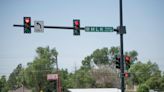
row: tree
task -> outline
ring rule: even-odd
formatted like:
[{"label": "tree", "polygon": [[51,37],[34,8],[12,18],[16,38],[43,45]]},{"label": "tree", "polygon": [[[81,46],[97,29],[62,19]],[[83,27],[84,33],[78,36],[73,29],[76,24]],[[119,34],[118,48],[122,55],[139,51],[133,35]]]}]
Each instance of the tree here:
[{"label": "tree", "polygon": [[36,49],[37,55],[33,61],[34,62],[28,63],[28,67],[26,68],[25,73],[26,77],[25,75],[26,82],[28,87],[33,88],[34,86],[35,92],[39,92],[41,90],[46,90],[46,87],[50,84],[47,80],[47,74],[51,73],[55,73],[57,71],[53,71],[56,69],[54,67],[56,63],[58,53],[57,52],[55,48],[51,49],[49,47],[43,48],[44,47],[39,47]]},{"label": "tree", "polygon": [[1,75],[0,82],[0,92],[7,92],[8,90],[7,82],[6,78],[7,77],[3,75],[2,77]]},{"label": "tree", "polygon": [[161,77],[159,81],[160,81],[160,84],[159,88],[160,90],[164,90],[164,72],[162,77]]},{"label": "tree", "polygon": [[95,50],[91,56],[93,60],[93,62],[97,65],[103,65],[101,64],[105,65],[110,63],[109,62],[108,58],[109,52],[108,48],[101,48],[103,49],[99,49]]},{"label": "tree", "polygon": [[[117,69],[116,68],[115,57],[116,55],[120,56],[120,48],[118,47],[112,47],[109,49],[107,48],[97,49],[90,55],[85,57],[83,61],[82,59],[82,64],[81,69],[83,69],[87,70],[90,76],[94,81],[93,83],[94,83],[92,87],[119,87],[120,85],[119,86],[120,80],[119,75],[120,71]],[[127,52],[124,54],[130,56],[132,61],[131,63],[133,64],[137,59],[138,54],[137,52],[133,50],[134,51]],[[115,80],[115,82],[112,81]]]},{"label": "tree", "polygon": [[[63,92],[66,92],[67,87],[68,88],[90,88],[115,87],[119,88],[120,86],[120,77],[119,79],[120,70],[116,69],[114,57],[116,55],[120,56],[119,53],[120,52],[119,47],[111,47],[109,50],[108,48],[96,49],[92,54],[85,57],[82,61],[82,66],[74,72],[69,73],[66,69],[59,69],[59,72],[57,72],[57,70],[55,66],[57,62],[57,57],[58,53],[55,48],[51,49],[48,47],[42,48],[44,47],[39,47],[35,50],[37,54],[33,61],[27,64],[27,68],[23,68],[21,64],[18,65],[13,71],[10,75],[8,80],[9,81],[5,82],[6,81],[5,77],[1,77],[0,82],[0,92],[7,92],[3,90],[12,89],[14,89],[22,86],[23,85],[27,87],[28,88],[33,89],[34,92],[38,92],[41,90],[48,92],[46,91],[53,91],[56,89],[57,83],[56,81],[47,81],[47,74],[51,73],[55,73],[59,73],[61,79]],[[133,84],[139,85],[137,91],[140,92],[147,92],[147,90],[151,89],[155,89],[164,90],[164,74],[162,75],[157,64],[155,63],[150,62],[150,61],[146,63],[139,62],[135,63],[137,59],[138,54],[137,52],[133,50],[134,51],[125,52],[125,55],[127,55],[131,57],[131,67],[127,70],[130,74],[131,78],[125,78],[126,80],[126,84],[130,85]],[[4,86],[5,84],[5,89],[3,88]]]},{"label": "tree", "polygon": [[82,68],[91,69],[92,65],[91,67],[92,60],[91,62],[92,58],[91,56],[88,56],[83,59],[85,60],[82,60],[82,66],[83,64]]},{"label": "tree", "polygon": [[142,84],[138,86],[137,91],[138,92],[149,92],[149,88],[146,84]]},{"label": "tree", "polygon": [[148,88],[155,89],[159,89],[160,85],[160,77],[150,77],[146,82],[145,84],[148,86],[150,87]]},{"label": "tree", "polygon": [[144,63],[138,62],[135,64],[130,68],[130,72],[132,75],[131,81],[133,81],[135,85],[137,85],[142,86],[137,88],[139,89],[137,90],[140,90],[140,88],[142,89],[143,84],[145,88],[145,84],[147,89],[148,86],[149,89],[160,90],[164,90],[163,87],[164,89],[164,80],[162,75],[161,77],[161,71],[159,69],[158,65],[156,63],[152,63],[151,61],[146,62],[148,63]]},{"label": "tree", "polygon": [[155,63],[151,63],[150,61],[145,64],[140,62],[135,63],[137,64],[132,65],[131,69],[130,67],[130,72],[133,76],[133,79],[131,80],[133,80],[135,84],[141,84],[146,82],[149,78],[153,76],[158,77],[162,76],[161,75],[161,73],[157,64]]},{"label": "tree", "polygon": [[89,70],[84,68],[82,68],[78,70],[75,72],[74,79],[75,77],[74,83],[75,81],[75,87],[78,88],[91,88],[93,86],[94,82],[94,81],[91,76],[91,74]]},{"label": "tree", "polygon": [[[93,68],[97,67],[101,67],[99,66],[109,64],[108,56],[109,54],[108,48],[103,48],[101,49],[97,49],[90,55],[85,57],[83,61],[82,59],[82,65],[80,69],[75,72],[75,76],[74,76],[76,80],[75,81],[76,85],[75,86],[80,88],[87,87],[102,87],[102,85],[98,84],[96,84],[96,81],[99,81],[95,79],[98,79],[94,77],[96,73],[95,72]],[[102,76],[101,74],[100,76]]]},{"label": "tree", "polygon": [[18,64],[17,66],[10,75],[8,81],[9,90],[10,89],[12,90],[18,88],[22,86],[23,75],[22,74],[23,69],[22,64]]},{"label": "tree", "polygon": [[93,68],[90,70],[91,76],[91,78],[95,80],[95,83],[94,85],[97,89],[97,87],[100,88],[119,88],[120,86],[120,80],[119,75],[117,71],[113,71],[112,67],[111,67],[108,65],[102,65],[97,68]]},{"label": "tree", "polygon": [[62,86],[62,88],[63,92],[67,92],[67,88],[70,88],[70,85],[69,85],[71,81],[68,80],[69,76],[69,74],[67,70],[68,69],[61,69],[59,74]]}]

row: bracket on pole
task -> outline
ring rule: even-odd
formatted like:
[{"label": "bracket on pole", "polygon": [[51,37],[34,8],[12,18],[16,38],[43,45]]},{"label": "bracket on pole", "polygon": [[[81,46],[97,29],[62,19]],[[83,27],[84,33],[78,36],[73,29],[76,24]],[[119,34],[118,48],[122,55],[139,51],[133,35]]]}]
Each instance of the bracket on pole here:
[{"label": "bracket on pole", "polygon": [[118,26],[117,29],[117,34],[126,34],[126,26]]}]

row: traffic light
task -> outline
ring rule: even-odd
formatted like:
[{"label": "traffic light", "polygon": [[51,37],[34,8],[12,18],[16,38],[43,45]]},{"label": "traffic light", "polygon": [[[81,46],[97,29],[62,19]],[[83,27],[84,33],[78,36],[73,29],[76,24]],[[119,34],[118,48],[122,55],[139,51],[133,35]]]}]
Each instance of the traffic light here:
[{"label": "traffic light", "polygon": [[117,70],[118,69],[120,69],[120,57],[116,55],[115,58],[115,62]]},{"label": "traffic light", "polygon": [[31,33],[31,17],[24,17],[24,33]]},{"label": "traffic light", "polygon": [[124,75],[126,78],[130,77],[130,73],[126,72],[125,71]]},{"label": "traffic light", "polygon": [[80,20],[77,19],[73,20],[73,22],[74,30],[73,35],[80,35]]},{"label": "traffic light", "polygon": [[131,60],[130,56],[125,56],[126,69],[127,71],[129,69],[131,64]]}]

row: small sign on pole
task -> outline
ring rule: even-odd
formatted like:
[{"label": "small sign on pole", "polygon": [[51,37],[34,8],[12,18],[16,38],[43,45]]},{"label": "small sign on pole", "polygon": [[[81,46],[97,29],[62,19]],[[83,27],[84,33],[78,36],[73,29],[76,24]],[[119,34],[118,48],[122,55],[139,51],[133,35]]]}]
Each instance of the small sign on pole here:
[{"label": "small sign on pole", "polygon": [[48,74],[47,76],[47,80],[58,80],[58,74]]},{"label": "small sign on pole", "polygon": [[44,32],[44,22],[42,21],[34,21],[34,32]]}]

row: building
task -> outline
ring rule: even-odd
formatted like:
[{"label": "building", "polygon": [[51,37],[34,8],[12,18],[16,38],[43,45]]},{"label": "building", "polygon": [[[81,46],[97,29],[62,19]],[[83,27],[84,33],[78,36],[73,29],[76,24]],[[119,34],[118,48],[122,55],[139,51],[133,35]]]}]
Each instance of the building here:
[{"label": "building", "polygon": [[121,92],[121,90],[117,88],[86,88],[82,89],[68,89],[68,92]]}]

